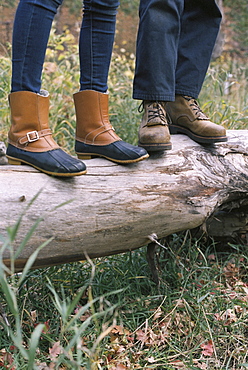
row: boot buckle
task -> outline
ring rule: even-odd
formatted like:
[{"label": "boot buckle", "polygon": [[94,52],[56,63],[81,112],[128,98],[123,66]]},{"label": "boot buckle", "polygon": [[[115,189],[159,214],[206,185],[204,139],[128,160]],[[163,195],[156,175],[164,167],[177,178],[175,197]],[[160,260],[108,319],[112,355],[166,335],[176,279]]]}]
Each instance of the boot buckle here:
[{"label": "boot buckle", "polygon": [[40,136],[39,138],[39,134],[38,131],[34,130],[35,131],[31,131],[26,134],[28,141],[29,142],[31,143],[32,142],[39,140]]}]

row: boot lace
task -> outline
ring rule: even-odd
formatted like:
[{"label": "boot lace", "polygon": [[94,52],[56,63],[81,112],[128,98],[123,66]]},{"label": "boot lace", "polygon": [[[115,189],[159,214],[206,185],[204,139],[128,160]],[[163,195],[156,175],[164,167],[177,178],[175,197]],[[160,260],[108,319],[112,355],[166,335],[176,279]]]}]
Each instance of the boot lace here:
[{"label": "boot lace", "polygon": [[139,112],[141,113],[145,108],[145,104],[147,104],[147,110],[148,114],[147,123],[148,123],[155,120],[161,121],[159,123],[163,125],[167,125],[167,120],[164,111],[162,107],[162,103],[160,102],[153,101],[149,102],[148,103],[143,101],[140,105],[138,109]]},{"label": "boot lace", "polygon": [[197,119],[202,120],[207,120],[209,119],[206,115],[201,109],[199,106],[197,101],[193,98],[189,96],[183,95],[183,98],[189,102],[189,106],[191,107],[193,112],[195,115]]}]

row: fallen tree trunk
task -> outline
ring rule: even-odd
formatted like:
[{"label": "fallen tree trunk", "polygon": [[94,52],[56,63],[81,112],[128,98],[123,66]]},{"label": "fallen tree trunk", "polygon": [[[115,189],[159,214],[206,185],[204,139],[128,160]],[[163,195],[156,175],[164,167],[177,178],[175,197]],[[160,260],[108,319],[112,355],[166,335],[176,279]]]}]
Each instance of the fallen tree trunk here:
[{"label": "fallen tree trunk", "polygon": [[[121,166],[100,158],[86,161],[88,170],[87,175],[68,179],[49,177],[28,166],[0,166],[0,192],[1,196],[0,207],[0,234],[6,237],[7,227],[15,225],[22,214],[22,221],[13,246],[15,251],[39,217],[40,222],[15,261],[17,269],[21,269],[30,255],[43,243],[52,238],[48,245],[41,249],[33,267],[40,267],[85,259],[85,251],[90,258],[114,254],[135,249],[148,244],[150,235],[155,234],[160,238],[183,230],[192,229],[202,225],[210,233],[217,234],[228,233],[227,228],[231,225],[229,232],[233,235],[240,232],[247,233],[248,205],[248,130],[228,130],[229,142],[206,147],[199,145],[183,135],[174,135],[172,139],[173,150],[160,154],[153,154],[149,159],[139,163],[126,166]],[[4,262],[9,265],[11,252],[8,247],[2,252]]]}]

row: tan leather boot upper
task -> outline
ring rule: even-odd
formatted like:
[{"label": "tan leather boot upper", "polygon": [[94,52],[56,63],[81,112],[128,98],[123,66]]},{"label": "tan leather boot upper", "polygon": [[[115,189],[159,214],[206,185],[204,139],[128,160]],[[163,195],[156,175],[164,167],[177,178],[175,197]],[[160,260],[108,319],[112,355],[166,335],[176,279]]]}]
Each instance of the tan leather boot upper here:
[{"label": "tan leather boot upper", "polygon": [[226,137],[226,132],[225,128],[210,121],[210,120],[201,110],[196,100],[190,97],[181,95],[176,95],[174,102],[166,102],[166,110],[169,123],[173,126],[176,126],[188,129],[194,134],[199,135],[199,137]]},{"label": "tan leather boot upper", "polygon": [[49,107],[49,95],[46,91],[42,90],[40,94],[27,91],[14,92],[9,95],[9,100],[11,112],[11,126],[8,135],[8,142],[12,145],[20,149],[32,152],[43,152],[58,148],[60,148],[53,139],[48,125]]},{"label": "tan leather boot upper", "polygon": [[144,112],[140,126],[139,131],[139,145],[149,150],[159,150],[167,149],[171,148],[170,138],[170,134],[166,118],[166,113],[164,107],[164,102],[144,101],[143,104]]},{"label": "tan leather boot upper", "polygon": [[76,114],[76,140],[80,141],[86,144],[101,145],[107,145],[117,141],[121,140],[119,136],[115,132],[113,127],[109,121],[108,104],[108,93],[102,93],[92,90],[85,90],[74,94],[74,99]]}]

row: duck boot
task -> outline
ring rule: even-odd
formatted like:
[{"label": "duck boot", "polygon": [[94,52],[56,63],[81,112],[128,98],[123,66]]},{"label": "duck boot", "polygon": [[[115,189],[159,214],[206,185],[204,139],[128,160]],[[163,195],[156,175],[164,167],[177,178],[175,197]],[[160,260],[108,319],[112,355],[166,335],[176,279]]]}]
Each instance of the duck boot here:
[{"label": "duck boot", "polygon": [[14,92],[9,95],[9,100],[11,112],[11,125],[8,136],[7,156],[9,163],[14,165],[27,164],[47,174],[62,177],[68,177],[81,175],[86,173],[86,167],[84,163],[78,159],[71,156],[63,151],[52,138],[52,133],[48,126],[49,106],[49,95],[47,91],[41,90],[39,94],[27,91]]},{"label": "duck boot", "polygon": [[162,151],[171,149],[172,145],[170,141],[170,134],[166,117],[166,114],[164,106],[165,102],[147,101],[143,101],[142,105],[144,111],[138,134],[139,140],[138,146],[145,148],[149,152]]},{"label": "duck boot", "polygon": [[174,102],[167,102],[166,105],[167,121],[168,119],[169,129],[171,134],[183,134],[187,135],[192,139],[197,142],[201,144],[210,144],[218,142],[223,142],[227,141],[226,131],[225,128],[210,121],[210,120],[201,110],[196,100],[188,96],[180,95],[176,95]]},{"label": "duck boot", "polygon": [[121,140],[119,136],[115,132],[109,121],[108,106],[108,93],[102,93],[92,90],[84,90],[74,94],[74,98],[76,114],[76,135],[75,150],[79,159],[88,159],[96,157],[103,157],[111,161],[122,164],[135,163],[148,158],[149,156],[145,149],[134,146]]}]

